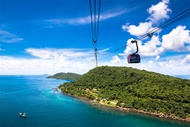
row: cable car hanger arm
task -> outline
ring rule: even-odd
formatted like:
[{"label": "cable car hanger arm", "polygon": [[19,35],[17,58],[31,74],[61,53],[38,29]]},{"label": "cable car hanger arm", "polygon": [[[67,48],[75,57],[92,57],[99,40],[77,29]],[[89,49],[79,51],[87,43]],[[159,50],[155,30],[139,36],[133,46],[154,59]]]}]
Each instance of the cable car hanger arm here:
[{"label": "cable car hanger arm", "polygon": [[131,43],[136,43],[136,52],[132,54],[134,54],[138,53],[138,45],[136,40],[132,40]]}]

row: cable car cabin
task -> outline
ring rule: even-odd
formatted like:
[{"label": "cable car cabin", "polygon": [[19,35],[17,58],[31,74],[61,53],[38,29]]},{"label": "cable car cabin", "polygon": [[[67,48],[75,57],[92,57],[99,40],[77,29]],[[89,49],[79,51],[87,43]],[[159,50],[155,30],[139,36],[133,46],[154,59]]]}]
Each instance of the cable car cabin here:
[{"label": "cable car cabin", "polygon": [[128,57],[128,63],[140,63],[140,55],[138,54],[129,54]]}]

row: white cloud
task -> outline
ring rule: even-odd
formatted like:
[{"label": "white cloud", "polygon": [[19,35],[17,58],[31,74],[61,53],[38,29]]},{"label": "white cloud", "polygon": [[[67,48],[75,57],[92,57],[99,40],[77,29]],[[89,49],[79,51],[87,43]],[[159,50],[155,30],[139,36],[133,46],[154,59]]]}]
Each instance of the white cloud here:
[{"label": "white cloud", "polygon": [[[156,26],[159,22],[169,18],[169,12],[171,12],[171,9],[168,8],[169,0],[162,0],[162,2],[157,3],[159,4],[153,5],[148,9],[148,12],[150,15],[148,18],[149,21],[147,22],[143,22],[139,23],[139,25],[138,26],[134,25],[129,25],[131,24],[127,23],[124,25],[122,25],[122,29],[125,31],[129,32],[132,35],[137,36],[141,36],[146,34],[150,31],[156,28],[152,27],[156,24]],[[156,31],[159,32],[158,30],[162,30],[158,28],[157,27]]]},{"label": "white cloud", "polygon": [[162,0],[162,2],[160,2],[156,5],[153,5],[147,10],[150,15],[150,17],[148,19],[153,23],[157,23],[164,20],[164,19],[168,19],[169,17],[169,15],[168,15],[171,11],[172,10],[168,8],[169,0]]},{"label": "white cloud", "polygon": [[152,29],[152,23],[150,22],[146,22],[142,23],[142,22],[138,24],[140,25],[137,26],[133,25],[129,25],[127,24],[122,26],[122,29],[130,33],[131,35],[140,36],[145,34],[149,32],[147,31],[151,31],[149,30]]},{"label": "white cloud", "polygon": [[190,30],[184,30],[187,28],[184,26],[179,26],[177,27],[170,32],[169,34],[163,35],[162,40],[163,40],[162,45],[165,48],[169,50],[180,51],[185,51],[189,50],[187,46],[185,46],[185,42],[186,43],[190,44]]},{"label": "white cloud", "polygon": [[[70,18],[63,18],[51,19],[44,21],[49,23],[51,24],[60,26],[64,24],[77,25],[82,25],[91,23],[91,21],[90,16],[85,16],[87,17]],[[103,12],[100,16],[100,21],[106,20],[112,18],[116,17],[123,14],[127,12],[127,10],[121,10],[117,11],[113,10],[109,10],[111,11],[108,11],[104,13]],[[51,28],[53,27],[48,27]]]},{"label": "white cloud", "polygon": [[0,74],[53,74],[59,72],[72,72],[79,73],[81,74],[86,72],[94,67],[94,56],[93,51],[85,51],[81,49],[40,49],[28,48],[30,49],[26,49],[26,52],[37,58],[27,58],[29,59],[23,58],[17,58],[5,56],[0,56]]},{"label": "white cloud", "polygon": [[25,39],[22,38],[16,37],[18,36],[14,34],[4,30],[0,30],[0,42],[8,43],[12,43],[19,42]]},{"label": "white cloud", "polygon": [[[6,56],[0,56],[0,74],[53,74],[59,72],[73,72],[83,74],[87,72],[91,69],[94,68],[94,56],[93,51],[86,51],[79,49],[39,49],[29,48],[31,49],[26,49],[26,53],[27,52],[33,56],[37,57],[35,58],[17,58]],[[128,64],[126,56],[122,55],[119,56],[115,55],[117,56],[113,56],[111,61],[99,61],[98,63],[99,65],[122,66],[138,68],[165,74],[189,74],[190,70],[190,55],[175,57],[171,58],[173,57],[166,58],[164,58],[168,60],[164,61],[160,56],[154,56],[154,58],[148,60],[143,58],[141,63],[139,64]],[[100,52],[104,52],[103,50]]]},{"label": "white cloud", "polygon": [[114,57],[113,55],[111,62],[113,63],[117,63],[121,62],[121,60],[116,54]]},{"label": "white cloud", "polygon": [[190,65],[189,63],[185,63],[182,61],[184,61],[183,57],[188,58],[187,57],[187,56],[185,57],[183,54],[181,57],[177,58],[170,58],[166,61],[159,62],[156,64],[155,65],[157,66],[156,69],[157,67],[156,71],[159,72],[161,71],[162,73],[171,74],[189,74],[190,70]]},{"label": "white cloud", "polygon": [[[83,74],[90,70],[94,68],[94,54],[93,50],[75,49],[65,49],[45,48],[37,49],[33,48],[29,48],[24,51],[32,56],[35,56],[32,58],[19,58],[7,56],[0,56],[0,74],[13,74],[11,75],[18,74],[26,74],[30,75],[35,74],[54,74],[60,72],[73,72],[81,74]],[[104,50],[99,50],[98,55],[106,54],[107,56],[107,50],[109,49],[102,49]],[[103,61],[105,56],[101,56],[101,57]]]}]

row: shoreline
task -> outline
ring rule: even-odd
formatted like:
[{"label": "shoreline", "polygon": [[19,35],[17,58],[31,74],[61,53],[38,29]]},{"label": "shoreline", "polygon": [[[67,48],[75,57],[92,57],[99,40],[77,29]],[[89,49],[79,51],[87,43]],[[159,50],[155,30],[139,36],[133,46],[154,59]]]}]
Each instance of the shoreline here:
[{"label": "shoreline", "polygon": [[79,97],[79,99],[83,99],[88,101],[90,103],[96,103],[100,105],[108,107],[113,108],[120,111],[128,113],[126,112],[132,112],[139,113],[147,115],[155,116],[156,117],[168,119],[181,121],[184,122],[190,123],[190,118],[186,119],[185,119],[178,117],[170,115],[166,115],[162,113],[156,113],[142,110],[130,108],[125,108],[117,106],[114,107],[112,106],[107,105],[100,103],[96,100],[91,100],[84,98],[86,99]]},{"label": "shoreline", "polygon": [[71,95],[66,93],[63,93],[61,89],[57,88],[58,91],[65,95],[73,97],[79,99],[83,101],[85,101],[91,104],[95,103],[96,104],[103,106],[105,106],[109,108],[111,108],[124,112],[130,112],[141,113],[147,115],[155,116],[156,117],[168,119],[180,121],[190,123],[190,117],[185,119],[178,117],[170,115],[167,115],[163,113],[156,113],[142,110],[130,108],[125,108],[117,106],[112,106],[98,102],[97,100],[91,100],[87,98],[78,96]]}]

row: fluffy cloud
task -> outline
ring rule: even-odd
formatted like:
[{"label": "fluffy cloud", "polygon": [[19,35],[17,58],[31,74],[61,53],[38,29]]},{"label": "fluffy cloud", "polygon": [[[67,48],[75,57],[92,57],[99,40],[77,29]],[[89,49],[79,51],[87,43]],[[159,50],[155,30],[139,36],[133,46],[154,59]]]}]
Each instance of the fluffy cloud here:
[{"label": "fluffy cloud", "polygon": [[147,19],[149,20],[153,23],[157,23],[165,19],[168,19],[169,17],[168,15],[171,11],[172,10],[168,8],[169,0],[162,0],[162,2],[160,2],[156,5],[153,5],[147,10],[150,15],[151,16]]},{"label": "fluffy cloud", "polygon": [[184,43],[190,44],[190,31],[188,30],[184,30],[187,28],[184,26],[178,26],[178,27],[172,30],[169,34],[163,35],[162,40],[163,40],[162,45],[165,48],[170,50],[179,51],[187,51],[188,49],[188,47],[184,45],[186,44]]},{"label": "fluffy cloud", "polygon": [[0,29],[0,42],[8,43],[12,43],[19,42],[25,39],[22,38],[16,37],[18,36],[14,34],[7,31],[3,30]]},{"label": "fluffy cloud", "polygon": [[146,22],[142,23],[138,23],[140,24],[137,26],[133,25],[129,25],[127,24],[122,26],[122,29],[128,32],[132,35],[138,36],[146,34],[152,27],[152,23],[150,22]]},{"label": "fluffy cloud", "polygon": [[[0,74],[53,74],[59,72],[73,72],[83,74],[90,70],[90,69],[94,68],[94,56],[93,51],[86,51],[79,49],[38,49],[30,48],[25,51],[35,57],[33,58],[17,58],[5,56],[0,56]],[[172,58],[173,57],[164,58],[168,60],[164,61],[159,55],[153,57],[149,59],[145,58],[143,58],[141,63],[139,64],[128,64],[126,56],[126,54],[121,54],[118,56],[113,56],[112,60],[111,62],[107,61],[99,61],[99,65],[122,66],[133,67],[135,68],[148,70],[165,74],[189,74],[190,70],[190,65],[189,67],[190,59],[190,55],[176,57]],[[101,53],[106,53],[107,50],[103,51],[102,49]]]},{"label": "fluffy cloud", "polygon": [[122,25],[122,29],[125,31],[129,32],[130,34],[135,36],[139,36],[143,35],[147,33],[153,29],[153,25],[158,23],[159,22],[169,18],[169,12],[170,12],[172,11],[168,8],[169,0],[162,0],[164,1],[157,3],[159,4],[153,5],[148,9],[148,12],[150,15],[148,18],[149,21],[147,22],[143,22],[139,23],[139,25],[138,26],[134,25],[129,25],[129,23],[126,23],[126,25]]},{"label": "fluffy cloud", "polygon": [[139,23],[139,25],[138,26],[134,25],[129,25],[129,23],[125,24],[127,25],[122,25],[122,29],[125,31],[129,32],[130,34],[135,36],[139,36],[143,35],[147,33],[153,29],[154,29],[153,26],[154,24],[158,24],[157,23],[169,18],[169,17],[168,13],[172,11],[168,8],[169,0],[162,0],[162,2],[157,3],[159,4],[153,5],[148,9],[148,12],[150,15],[148,18],[149,21],[147,22],[143,22]]},{"label": "fluffy cloud", "polygon": [[114,57],[113,55],[111,62],[114,63],[120,63],[121,61],[121,60],[116,54]]},{"label": "fluffy cloud", "polygon": [[26,52],[30,54],[36,58],[25,59],[27,58],[17,58],[5,56],[1,56],[0,59],[0,74],[42,74],[46,73],[49,74],[53,74],[61,71],[64,72],[72,72],[81,73],[81,74],[86,72],[94,67],[94,60],[93,51],[84,51],[80,49],[40,49],[28,48],[30,49],[26,49]]}]

